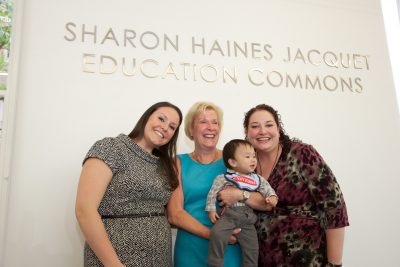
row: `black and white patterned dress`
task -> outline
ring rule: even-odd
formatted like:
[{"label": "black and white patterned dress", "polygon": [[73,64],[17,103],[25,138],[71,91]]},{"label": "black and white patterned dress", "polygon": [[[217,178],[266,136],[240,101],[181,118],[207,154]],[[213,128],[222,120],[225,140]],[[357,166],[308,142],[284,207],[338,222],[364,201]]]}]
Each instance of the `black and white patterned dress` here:
[{"label": "black and white patterned dress", "polygon": [[[126,135],[121,134],[115,138],[105,138],[95,143],[86,155],[85,160],[89,158],[98,158],[105,162],[112,170],[113,176],[111,181],[107,188],[98,210],[101,215],[124,215],[158,213],[164,213],[166,205],[171,195],[166,176],[162,171],[159,158],[146,152]],[[171,241],[171,229],[166,216],[153,216],[149,217],[140,217],[110,218],[102,219],[110,239],[120,259],[127,267],[136,266],[144,267],[149,266],[172,266]],[[84,256],[84,267],[103,266],[89,246],[85,243]]]}]

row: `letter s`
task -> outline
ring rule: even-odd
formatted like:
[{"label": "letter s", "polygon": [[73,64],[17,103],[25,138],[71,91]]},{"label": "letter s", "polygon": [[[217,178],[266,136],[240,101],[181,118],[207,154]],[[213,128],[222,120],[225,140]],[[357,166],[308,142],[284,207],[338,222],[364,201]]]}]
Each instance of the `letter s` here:
[{"label": "letter s", "polygon": [[66,30],[73,36],[69,37],[66,35],[64,35],[64,39],[68,41],[74,41],[76,39],[76,35],[72,28],[72,27],[76,27],[76,24],[72,23],[73,22],[68,22],[65,26]]}]

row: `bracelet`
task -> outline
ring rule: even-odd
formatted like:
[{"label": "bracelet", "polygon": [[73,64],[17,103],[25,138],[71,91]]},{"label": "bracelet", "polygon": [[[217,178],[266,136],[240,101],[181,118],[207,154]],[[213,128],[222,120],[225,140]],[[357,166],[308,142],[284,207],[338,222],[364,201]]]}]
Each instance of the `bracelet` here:
[{"label": "bracelet", "polygon": [[243,191],[242,196],[242,201],[243,203],[247,201],[250,197],[250,192],[245,190],[241,190]]},{"label": "bracelet", "polygon": [[327,262],[326,267],[342,267],[342,264],[336,264],[329,262]]}]

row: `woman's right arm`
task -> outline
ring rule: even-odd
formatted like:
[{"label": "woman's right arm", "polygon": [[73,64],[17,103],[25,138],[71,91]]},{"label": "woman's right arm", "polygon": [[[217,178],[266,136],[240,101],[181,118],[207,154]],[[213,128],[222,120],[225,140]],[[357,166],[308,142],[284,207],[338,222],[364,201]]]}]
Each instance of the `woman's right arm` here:
[{"label": "woman's right arm", "polygon": [[174,191],[169,201],[167,206],[168,218],[169,222],[177,227],[204,238],[209,239],[210,232],[209,228],[205,226],[197,220],[186,211],[185,211],[183,207],[184,203],[184,198],[182,186],[182,179],[180,174],[181,172],[181,166],[180,161],[181,160],[177,159],[177,163],[178,167],[179,175],[178,174],[179,185]]},{"label": "woman's right arm", "polygon": [[100,215],[98,212],[98,208],[103,197],[107,187],[111,180],[112,176],[112,171],[104,162],[96,158],[90,158],[85,161],[83,166],[78,186],[75,209],[75,213],[81,229],[85,237],[86,241],[104,266],[111,267],[124,266],[120,261],[114,249],[106,231]]}]

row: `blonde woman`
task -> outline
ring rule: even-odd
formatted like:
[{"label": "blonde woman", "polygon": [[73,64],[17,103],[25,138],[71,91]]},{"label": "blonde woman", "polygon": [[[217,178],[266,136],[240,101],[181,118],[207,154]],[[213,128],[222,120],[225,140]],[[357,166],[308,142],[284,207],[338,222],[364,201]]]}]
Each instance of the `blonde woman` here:
[{"label": "blonde woman", "polygon": [[[204,209],[206,205],[207,195],[216,176],[226,170],[222,157],[222,152],[217,147],[222,125],[222,112],[220,108],[213,103],[205,102],[198,102],[193,105],[187,113],[184,121],[185,133],[188,138],[194,142],[194,150],[190,153],[178,155],[178,163],[180,171],[179,181],[180,183],[178,187],[174,192],[168,204],[168,218],[170,222],[178,227],[178,232],[175,245],[175,250],[174,263],[175,267],[208,267],[207,261],[208,249],[208,240],[210,236],[210,229],[213,225]],[[225,257],[224,266],[235,267],[239,267],[242,260],[239,245],[229,245],[225,252]],[[259,203],[264,198],[258,193],[254,192],[245,203],[254,208],[253,203]],[[236,238],[232,235],[229,243],[236,243]]]},{"label": "blonde woman", "polygon": [[[175,250],[174,263],[175,267],[188,267],[186,266],[204,267],[208,266],[207,262],[208,248],[208,241],[210,234],[210,229],[213,225],[204,209],[206,204],[207,195],[216,176],[226,170],[222,157],[222,153],[217,147],[222,124],[222,112],[220,108],[212,103],[204,102],[198,102],[191,107],[186,116],[184,122],[185,132],[188,138],[194,142],[194,152],[179,155],[180,184],[174,192],[168,205],[168,217],[170,222],[178,227],[178,231],[175,246]],[[239,245],[229,245],[226,251],[224,266],[235,267],[239,267],[241,263],[241,254]],[[231,243],[236,241],[232,235]]]}]

